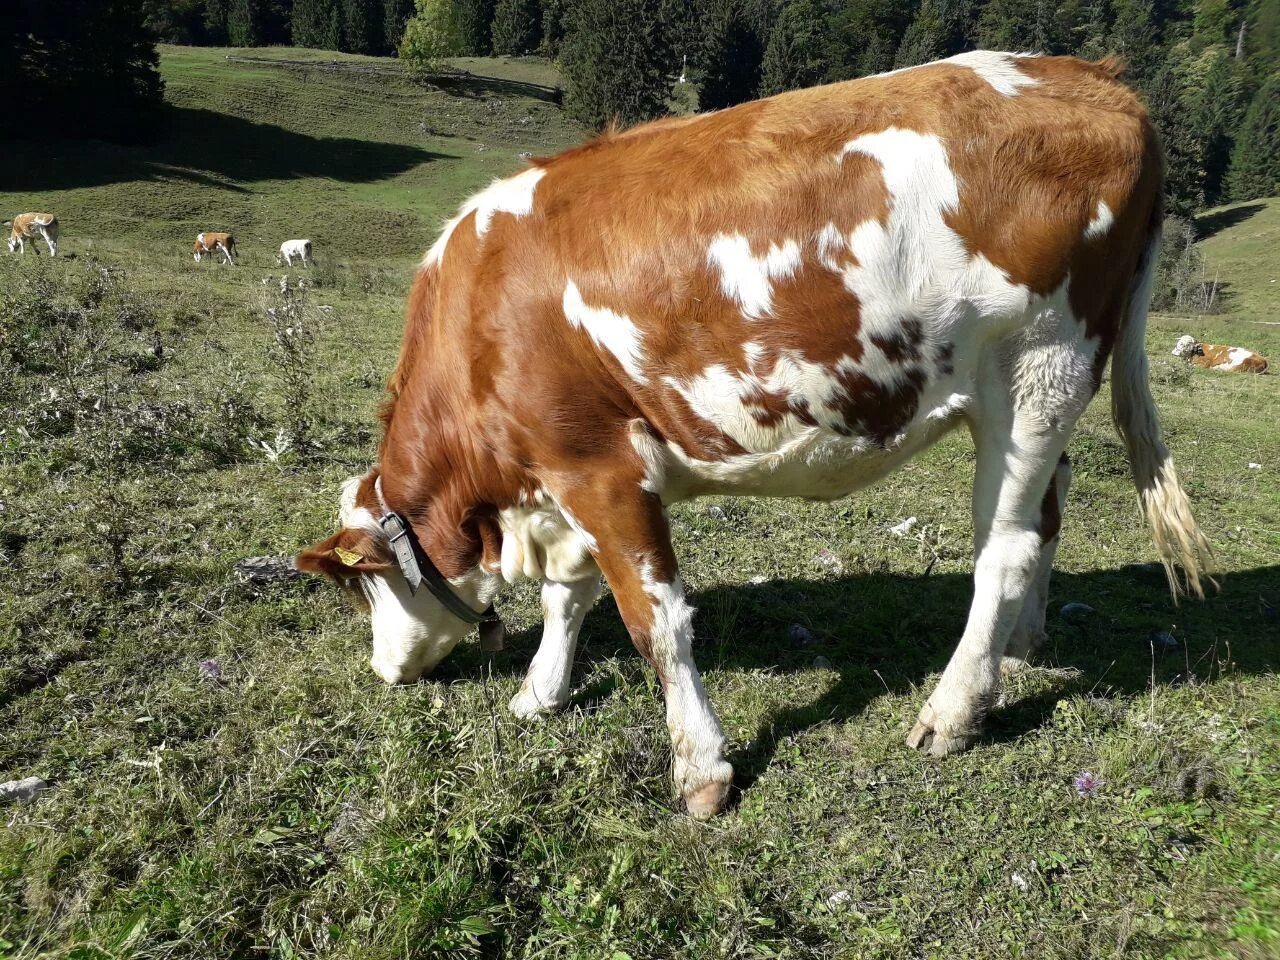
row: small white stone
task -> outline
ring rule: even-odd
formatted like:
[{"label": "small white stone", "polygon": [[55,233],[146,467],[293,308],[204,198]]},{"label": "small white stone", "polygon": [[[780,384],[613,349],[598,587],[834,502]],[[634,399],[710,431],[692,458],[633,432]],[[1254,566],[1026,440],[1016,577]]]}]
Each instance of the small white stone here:
[{"label": "small white stone", "polygon": [[1253,462],[1248,462],[1248,470],[1262,470],[1262,464]]},{"label": "small white stone", "polygon": [[11,800],[23,801],[32,799],[41,792],[48,788],[47,782],[40,777],[32,776],[20,780],[7,782],[0,785],[0,801]]},{"label": "small white stone", "polygon": [[901,522],[890,527],[889,532],[896,536],[901,537],[905,536],[910,533],[913,527],[917,525],[918,521],[917,517],[911,516]]},{"label": "small white stone", "polygon": [[852,894],[846,890],[838,890],[830,895],[826,902],[828,908],[833,910],[850,904],[853,900]]}]

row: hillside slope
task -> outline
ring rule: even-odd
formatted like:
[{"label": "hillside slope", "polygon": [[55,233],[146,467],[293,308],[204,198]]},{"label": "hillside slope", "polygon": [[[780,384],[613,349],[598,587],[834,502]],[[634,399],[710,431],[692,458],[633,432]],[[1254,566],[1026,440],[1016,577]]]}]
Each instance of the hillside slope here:
[{"label": "hillside slope", "polygon": [[[500,600],[509,647],[491,656],[466,641],[427,682],[387,690],[369,670],[369,623],[329,586],[243,566],[245,558],[288,555],[332,531],[341,481],[367,468],[376,450],[376,410],[398,347],[404,295],[417,259],[457,201],[489,179],[580,137],[552,102],[554,78],[537,62],[471,62],[475,78],[435,92],[412,86],[390,62],[299,51],[164,50],[162,66],[176,117],[172,133],[146,149],[75,143],[6,146],[0,208],[54,210],[63,218],[66,258],[0,257],[0,782],[40,775],[51,788],[0,810],[0,957],[435,960],[439,958],[946,958],[1275,957],[1280,946],[1280,641],[1275,612],[1280,603],[1280,379],[1201,372],[1168,355],[1181,332],[1279,354],[1280,200],[1212,212],[1203,249],[1229,294],[1218,317],[1153,317],[1147,345],[1167,436],[1221,564],[1221,594],[1173,608],[1144,529],[1103,389],[1070,446],[1075,469],[1053,581],[1043,665],[1012,678],[973,750],[933,763],[904,748],[903,738],[963,628],[971,587],[971,442],[955,434],[858,498],[833,504],[715,498],[671,508],[677,550],[697,613],[697,657],[725,727],[742,790],[736,808],[709,824],[688,821],[672,798],[659,685],[634,651],[607,594],[588,616],[575,660],[573,704],[560,716],[524,723],[504,712],[540,638],[538,589],[524,582]],[[220,226],[241,236],[241,267],[191,261],[193,234]],[[282,238],[314,238],[321,267],[284,272],[271,258]],[[1066,602],[1088,603],[1091,614],[1063,616]],[[273,65],[226,55],[316,62]]]},{"label": "hillside slope", "polygon": [[[153,145],[128,148],[84,140],[20,145],[0,176],[0,210],[53,209],[60,214],[68,252],[126,251],[164,257],[187,248],[200,229],[233,229],[251,262],[266,261],[283,238],[311,237],[328,257],[403,263],[420,254],[459,202],[487,180],[519,168],[521,154],[555,152],[582,137],[555,104],[549,71],[517,61],[459,61],[476,75],[453,82],[448,90],[423,88],[399,74],[397,62],[328,54],[314,67],[293,63],[309,53],[292,49],[243,51],[161,46],[161,61],[170,120]],[[375,63],[382,73],[356,72],[362,63]],[[351,70],[333,70],[329,63],[350,64]],[[227,59],[250,55],[264,62]]]}]

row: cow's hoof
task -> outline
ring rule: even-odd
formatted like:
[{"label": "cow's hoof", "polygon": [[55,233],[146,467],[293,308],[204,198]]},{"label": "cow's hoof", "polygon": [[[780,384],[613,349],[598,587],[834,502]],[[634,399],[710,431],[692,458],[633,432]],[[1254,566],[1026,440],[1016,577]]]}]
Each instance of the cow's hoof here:
[{"label": "cow's hoof", "polygon": [[522,687],[518,693],[509,701],[508,708],[511,714],[517,718],[528,720],[543,718],[558,711],[562,705],[540,701],[530,688]]},{"label": "cow's hoof", "polygon": [[972,736],[972,727],[967,725],[959,728],[943,723],[930,705],[926,704],[921,711],[918,720],[906,738],[906,742],[909,747],[930,755],[940,757],[960,752],[969,746]]},{"label": "cow's hoof", "polygon": [[1004,656],[1001,661],[1000,670],[1002,675],[1011,676],[1030,670],[1032,666],[1028,660],[1015,656]]}]

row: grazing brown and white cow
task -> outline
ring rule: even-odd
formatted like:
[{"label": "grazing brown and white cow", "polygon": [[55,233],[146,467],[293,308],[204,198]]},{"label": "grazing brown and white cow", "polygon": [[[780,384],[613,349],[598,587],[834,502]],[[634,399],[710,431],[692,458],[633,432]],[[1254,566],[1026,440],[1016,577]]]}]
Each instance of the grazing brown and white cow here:
[{"label": "grazing brown and white cow", "polygon": [[1267,358],[1245,348],[1202,343],[1189,335],[1184,335],[1177,342],[1172,352],[1174,356],[1190,360],[1194,364],[1203,368],[1229,372],[1240,371],[1255,373],[1265,373],[1269,365]]},{"label": "grazing brown and white cow", "polygon": [[296,239],[283,242],[279,249],[280,256],[290,268],[295,257],[299,258],[304,266],[314,265],[312,240],[307,239]]},{"label": "grazing brown and white cow", "polygon": [[206,255],[213,257],[219,251],[224,255],[226,264],[234,264],[233,254],[237,254],[235,240],[232,234],[228,232],[203,232],[198,234],[193,249],[194,260],[198,262]]},{"label": "grazing brown and white cow", "polygon": [[466,202],[425,257],[409,300],[400,359],[390,380],[378,466],[343,487],[340,532],[299,555],[299,568],[328,574],[365,596],[371,609],[374,669],[390,683],[415,681],[484,619],[503,585],[524,575],[542,580],[545,634],[511,710],[526,717],[566,705],[576,634],[605,574],[634,643],[660,676],[674,751],[674,781],[695,816],[720,810],[732,780],[722,732],[691,654],[693,612],[680,582],[665,507],[703,493],[836,499],[874,482],[963,424],[976,442],[974,598],[960,643],[907,739],[910,746],[941,756],[968,745],[996,697],[1003,657],[1026,658],[1043,636],[1048,581],[1069,477],[1065,446],[1112,357],[1114,418],[1127,445],[1140,500],[1173,588],[1199,594],[1210,556],[1159,431],[1142,342],[1162,213],[1160,148],[1144,109],[1110,62],[978,52],[907,70],[782,95],[702,116],[665,120],[599,138],[495,183]]},{"label": "grazing brown and white cow", "polygon": [[56,256],[59,232],[59,221],[55,215],[48,213],[33,213],[18,214],[12,221],[5,221],[5,225],[11,225],[11,232],[8,242],[8,248],[11,253],[16,251],[25,254],[25,241],[31,240],[34,253],[39,254],[39,249],[35,242],[37,237],[43,238],[51,256]]}]

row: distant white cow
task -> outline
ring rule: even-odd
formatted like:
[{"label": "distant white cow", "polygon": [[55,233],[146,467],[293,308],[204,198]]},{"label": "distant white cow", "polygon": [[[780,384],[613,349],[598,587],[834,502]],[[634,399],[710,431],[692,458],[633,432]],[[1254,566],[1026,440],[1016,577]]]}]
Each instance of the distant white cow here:
[{"label": "distant white cow", "polygon": [[34,242],[38,236],[44,239],[51,255],[56,257],[59,232],[59,222],[55,215],[47,213],[25,213],[17,216],[11,221],[5,221],[5,225],[11,225],[11,233],[8,243],[8,251],[25,253],[25,241],[31,239],[34,253],[39,254],[38,246]]},{"label": "distant white cow", "polygon": [[287,265],[291,267],[295,257],[299,258],[304,266],[314,266],[314,260],[312,250],[312,241],[308,239],[295,239],[286,241],[280,245],[280,254],[285,261]]}]

